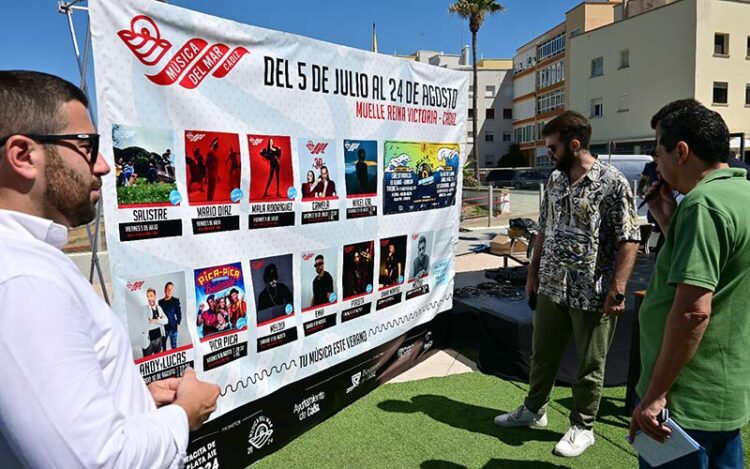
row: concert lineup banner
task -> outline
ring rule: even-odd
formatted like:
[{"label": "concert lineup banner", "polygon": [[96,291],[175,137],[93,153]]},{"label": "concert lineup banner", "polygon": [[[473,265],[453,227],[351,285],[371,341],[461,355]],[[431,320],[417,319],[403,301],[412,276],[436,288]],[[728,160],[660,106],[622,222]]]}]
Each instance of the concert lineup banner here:
[{"label": "concert lineup banner", "polygon": [[113,286],[113,307],[127,325],[134,359],[146,382],[181,375],[190,365],[202,379],[219,384],[222,390],[215,412],[201,430],[192,434],[186,467],[244,467],[275,450],[421,358],[435,344],[440,313],[451,308],[466,131],[468,74],[242,24],[149,0],[89,1],[102,152],[114,170],[104,178],[104,209]]}]

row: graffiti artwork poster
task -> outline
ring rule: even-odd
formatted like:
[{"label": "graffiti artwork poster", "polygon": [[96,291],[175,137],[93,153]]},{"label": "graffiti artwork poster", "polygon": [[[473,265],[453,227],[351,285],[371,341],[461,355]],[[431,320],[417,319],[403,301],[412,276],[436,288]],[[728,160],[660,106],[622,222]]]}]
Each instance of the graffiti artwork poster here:
[{"label": "graffiti artwork poster", "polygon": [[384,146],[383,206],[385,215],[443,208],[455,205],[458,172],[460,159],[459,145],[451,143],[442,144],[437,143],[401,142],[387,141]]}]

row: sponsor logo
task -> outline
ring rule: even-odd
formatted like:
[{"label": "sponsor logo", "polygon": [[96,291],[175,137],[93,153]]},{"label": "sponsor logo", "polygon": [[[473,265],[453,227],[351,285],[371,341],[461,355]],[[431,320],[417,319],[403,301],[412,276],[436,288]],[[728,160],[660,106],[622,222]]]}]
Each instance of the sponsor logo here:
[{"label": "sponsor logo", "polygon": [[259,138],[251,138],[253,139],[249,139],[249,143],[253,146],[256,146],[262,143],[263,141],[263,139]]},{"label": "sponsor logo", "polygon": [[191,142],[197,142],[203,139],[206,135],[207,134],[201,133],[195,133],[189,132],[186,134],[186,138]]},{"label": "sponsor logo", "polygon": [[303,260],[308,261],[316,254],[314,253],[306,253],[302,255],[303,259]]},{"label": "sponsor logo", "polygon": [[315,155],[323,153],[324,154],[326,149],[328,145],[328,143],[315,143],[310,140],[310,141],[307,142],[306,147],[312,155]]},{"label": "sponsor logo", "polygon": [[423,346],[423,352],[425,352],[432,348],[433,344],[432,335],[432,331],[428,331],[425,336]]},{"label": "sponsor logo", "polygon": [[[152,75],[144,75],[152,82],[161,86],[170,86],[176,84],[187,89],[195,89],[210,75],[219,80],[228,75],[249,51],[241,46],[231,48],[227,45],[220,43],[211,44],[202,38],[191,38],[175,51],[162,67],[161,71]],[[147,67],[158,66],[172,49],[172,42],[162,37],[157,22],[145,15],[138,15],[132,18],[129,29],[120,30],[116,33],[138,60]]]},{"label": "sponsor logo", "polygon": [[321,392],[319,393],[308,397],[299,403],[295,404],[292,412],[299,417],[297,418],[301,421],[320,412],[320,404],[325,398],[325,392]]},{"label": "sponsor logo", "polygon": [[262,415],[254,421],[248,436],[248,442],[250,445],[248,448],[248,454],[252,454],[254,451],[258,450],[273,442],[272,436],[274,431],[272,421],[268,418]]},{"label": "sponsor logo", "polygon": [[347,388],[346,393],[348,394],[361,385],[370,380],[375,379],[376,375],[376,371],[375,366],[371,368],[366,368],[358,372],[351,376],[351,385]]},{"label": "sponsor logo", "polygon": [[145,281],[137,281],[135,282],[128,282],[126,286],[130,291],[134,292],[140,290],[141,288],[145,283]]},{"label": "sponsor logo", "polygon": [[345,146],[346,150],[351,152],[356,150],[360,147],[360,143],[350,142],[352,143],[346,143]]}]

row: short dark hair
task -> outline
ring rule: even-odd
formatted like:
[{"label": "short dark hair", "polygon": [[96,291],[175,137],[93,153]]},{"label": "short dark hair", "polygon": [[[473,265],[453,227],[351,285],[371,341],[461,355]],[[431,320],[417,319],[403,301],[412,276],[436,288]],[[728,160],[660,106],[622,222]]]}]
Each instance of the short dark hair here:
[{"label": "short dark hair", "polygon": [[319,260],[324,260],[324,256],[319,254],[319,255],[316,256],[314,260],[316,261]]},{"label": "short dark hair", "polygon": [[147,290],[147,294],[152,293],[155,295],[156,295],[156,290],[153,288],[148,288]]},{"label": "short dark hair", "polygon": [[701,160],[710,164],[719,162],[726,163],[730,152],[729,145],[730,137],[728,127],[720,114],[707,108],[694,99],[686,99],[671,102],[660,109],[652,118],[652,127],[660,126],[659,143],[672,152],[680,141],[685,142],[693,153]]},{"label": "short dark hair", "polygon": [[565,111],[553,119],[546,123],[542,130],[543,137],[559,134],[560,141],[566,145],[574,139],[579,141],[582,149],[588,149],[592,132],[589,120],[579,113],[574,111]]},{"label": "short dark hair", "polygon": [[[85,94],[81,89],[69,82],[56,76],[40,72],[12,70],[14,71],[0,71],[0,130],[0,138],[6,137],[18,134],[53,134],[62,130],[68,124],[61,108],[66,102],[77,101],[88,107],[88,100]],[[5,151],[0,147],[0,157]]]},{"label": "short dark hair", "polygon": [[232,288],[230,291],[230,295],[234,293],[238,294],[239,296],[239,290],[236,288]]},{"label": "short dark hair", "polygon": [[278,280],[279,277],[277,268],[274,263],[270,263],[265,267],[263,277],[264,283],[268,283],[273,280]]},{"label": "short dark hair", "polygon": [[171,285],[172,286],[174,286],[173,282],[169,281],[165,284],[165,288]]}]

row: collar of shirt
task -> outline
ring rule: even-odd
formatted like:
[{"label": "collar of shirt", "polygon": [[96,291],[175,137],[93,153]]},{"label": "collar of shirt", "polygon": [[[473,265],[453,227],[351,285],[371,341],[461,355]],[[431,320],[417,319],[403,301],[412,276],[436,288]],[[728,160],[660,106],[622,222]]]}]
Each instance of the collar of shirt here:
[{"label": "collar of shirt", "polygon": [[747,173],[745,169],[741,168],[731,167],[726,168],[717,169],[710,172],[699,181],[698,186],[720,179],[740,178],[742,179],[746,178]]},{"label": "collar of shirt", "polygon": [[[591,168],[580,178],[576,185],[579,185],[585,178],[592,182],[600,180],[602,171],[602,163],[597,158]],[[567,190],[571,190],[570,189],[573,185],[570,179],[569,171],[560,171],[562,178],[558,179],[562,182],[562,186]]]},{"label": "collar of shirt", "polygon": [[36,239],[60,249],[67,243],[68,237],[68,230],[65,226],[55,223],[50,220],[15,211],[0,209],[0,234],[11,237],[26,239]]}]

